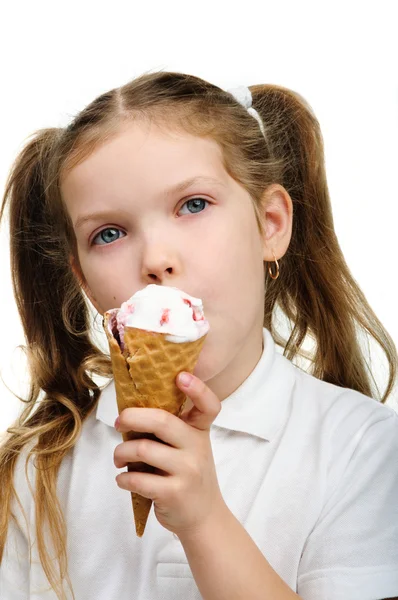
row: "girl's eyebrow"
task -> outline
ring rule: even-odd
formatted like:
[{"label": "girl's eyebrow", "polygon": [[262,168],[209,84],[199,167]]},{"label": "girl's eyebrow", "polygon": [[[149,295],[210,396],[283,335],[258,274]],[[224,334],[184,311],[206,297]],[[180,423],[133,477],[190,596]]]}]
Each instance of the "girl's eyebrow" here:
[{"label": "girl's eyebrow", "polygon": [[[184,191],[188,188],[196,184],[202,183],[206,183],[225,188],[225,184],[220,180],[210,176],[196,176],[184,180],[181,182],[173,186],[164,192],[164,196],[166,199],[176,194]],[[103,211],[93,212],[81,216],[76,221],[74,226],[77,230],[84,224],[90,221],[102,220],[113,214],[116,211],[108,210]]]}]

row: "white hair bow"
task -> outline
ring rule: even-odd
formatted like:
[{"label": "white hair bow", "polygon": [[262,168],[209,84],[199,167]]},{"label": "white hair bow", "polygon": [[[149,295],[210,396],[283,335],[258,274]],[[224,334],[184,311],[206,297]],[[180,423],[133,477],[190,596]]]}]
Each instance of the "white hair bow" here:
[{"label": "white hair bow", "polygon": [[263,123],[261,118],[257,111],[252,107],[252,96],[250,91],[248,87],[244,86],[240,86],[226,90],[241,104],[241,105],[247,109],[247,110],[258,122],[263,135],[265,138],[265,132]]}]

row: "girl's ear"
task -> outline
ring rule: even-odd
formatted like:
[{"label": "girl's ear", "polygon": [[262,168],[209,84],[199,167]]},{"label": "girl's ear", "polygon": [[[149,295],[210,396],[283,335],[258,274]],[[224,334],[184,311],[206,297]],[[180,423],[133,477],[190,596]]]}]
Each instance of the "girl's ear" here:
[{"label": "girl's ear", "polygon": [[87,296],[99,314],[103,314],[104,311],[100,307],[98,302],[92,293],[86,282],[83,274],[81,270],[80,266],[73,256],[70,256],[69,262],[73,273],[78,281],[80,286],[84,291]]},{"label": "girl's ear", "polygon": [[263,261],[271,262],[282,257],[286,252],[290,243],[292,232],[293,206],[292,201],[290,196],[284,187],[278,184],[271,184],[264,193],[262,206],[263,228],[264,232],[263,237]]}]

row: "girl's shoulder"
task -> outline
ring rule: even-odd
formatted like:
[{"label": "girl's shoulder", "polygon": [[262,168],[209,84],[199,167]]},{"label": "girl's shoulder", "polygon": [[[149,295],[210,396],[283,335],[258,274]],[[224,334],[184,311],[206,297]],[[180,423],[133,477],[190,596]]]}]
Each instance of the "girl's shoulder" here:
[{"label": "girl's shoulder", "polygon": [[296,383],[292,397],[292,411],[299,415],[299,423],[306,435],[318,439],[318,451],[324,451],[329,458],[330,468],[342,472],[352,460],[364,468],[372,462],[383,459],[386,465],[390,463],[392,470],[397,468],[392,464],[396,459],[398,448],[398,413],[391,407],[350,388],[345,388],[320,380],[305,372],[296,368]]},{"label": "girl's shoulder", "polygon": [[302,430],[310,433],[322,430],[324,440],[335,440],[338,445],[345,442],[349,443],[354,439],[359,441],[372,427],[380,432],[379,437],[383,438],[383,431],[390,430],[398,437],[398,414],[391,406],[350,388],[344,388],[317,378],[294,364],[281,354],[277,360],[281,362],[285,375],[289,370],[295,384],[291,386],[290,411],[291,417]]},{"label": "girl's shoulder", "polygon": [[354,412],[358,418],[361,414],[364,418],[368,417],[376,420],[382,420],[387,418],[398,419],[398,413],[388,404],[384,404],[373,398],[355,390],[348,388],[339,386],[316,378],[304,369],[294,364],[284,356],[280,355],[278,359],[284,363],[284,367],[294,372],[295,383],[292,394],[295,403],[301,403],[302,407],[310,408],[320,412],[332,415],[342,415]]}]

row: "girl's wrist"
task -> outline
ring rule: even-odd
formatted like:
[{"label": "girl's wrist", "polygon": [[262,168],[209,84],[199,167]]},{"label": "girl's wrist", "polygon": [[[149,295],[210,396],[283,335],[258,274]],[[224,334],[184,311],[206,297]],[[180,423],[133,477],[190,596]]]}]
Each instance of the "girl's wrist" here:
[{"label": "girl's wrist", "polygon": [[213,509],[206,519],[204,519],[196,525],[177,534],[183,546],[186,544],[198,543],[202,540],[209,536],[213,536],[215,531],[223,528],[225,522],[225,527],[233,515],[221,496],[220,501],[213,505]]}]

